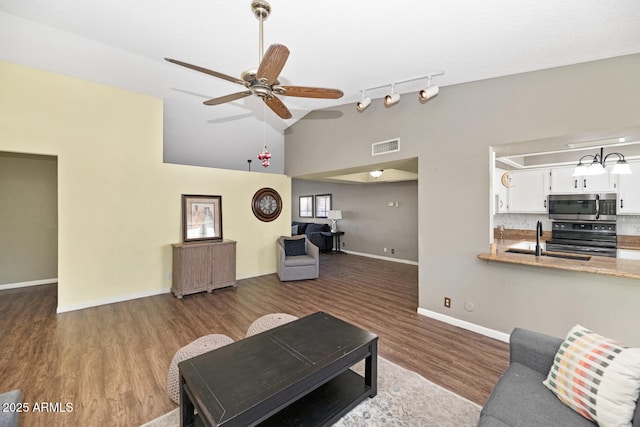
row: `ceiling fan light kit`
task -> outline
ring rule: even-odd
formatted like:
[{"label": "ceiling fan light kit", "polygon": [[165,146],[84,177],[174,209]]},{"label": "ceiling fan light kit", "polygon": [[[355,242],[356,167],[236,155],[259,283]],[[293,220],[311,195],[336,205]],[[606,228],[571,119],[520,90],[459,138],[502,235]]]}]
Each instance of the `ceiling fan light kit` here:
[{"label": "ceiling fan light kit", "polygon": [[255,16],[259,21],[259,68],[255,71],[251,70],[243,72],[240,79],[199,66],[169,58],[164,58],[169,62],[237,84],[244,86],[246,90],[232,94],[204,101],[205,105],[211,106],[237,100],[252,95],[259,98],[275,113],[283,119],[292,119],[292,114],[283,102],[276,95],[308,98],[329,99],[338,99],[343,96],[343,92],[337,89],[296,86],[280,85],[278,78],[289,56],[289,51],[286,46],[279,44],[272,44],[264,53],[263,46],[263,21],[267,19],[271,12],[271,5],[265,0],[256,0],[251,3],[251,8]]},{"label": "ceiling fan light kit", "polygon": [[444,75],[444,70],[430,74],[410,79],[374,87],[366,88],[362,90],[362,99],[356,103],[356,107],[357,111],[362,112],[371,104],[371,97],[365,97],[365,92],[390,86],[390,93],[383,98],[384,105],[388,107],[392,106],[399,102],[400,98],[400,93],[395,91],[395,86],[398,85],[424,79],[427,79],[427,87],[418,92],[418,100],[423,103],[439,94],[439,87],[435,85],[431,86],[431,81],[432,77]]}]

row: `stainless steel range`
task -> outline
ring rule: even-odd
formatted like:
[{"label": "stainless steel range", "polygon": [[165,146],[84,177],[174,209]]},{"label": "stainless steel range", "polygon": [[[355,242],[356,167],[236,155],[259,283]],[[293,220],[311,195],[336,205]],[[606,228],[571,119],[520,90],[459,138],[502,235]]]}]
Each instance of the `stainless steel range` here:
[{"label": "stainless steel range", "polygon": [[573,222],[555,221],[552,227],[552,238],[546,242],[546,251],[566,252],[601,256],[616,257],[617,249],[617,239],[616,222],[601,221],[593,222]]}]

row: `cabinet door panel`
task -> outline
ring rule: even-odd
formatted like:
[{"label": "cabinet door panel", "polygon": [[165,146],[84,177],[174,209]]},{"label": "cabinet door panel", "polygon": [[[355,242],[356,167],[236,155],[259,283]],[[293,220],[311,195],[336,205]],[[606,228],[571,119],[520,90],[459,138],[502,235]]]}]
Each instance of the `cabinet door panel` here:
[{"label": "cabinet door panel", "polygon": [[494,168],[494,183],[493,187],[494,191],[493,210],[493,214],[499,213],[503,213],[507,212],[507,189],[502,183],[502,175],[508,171],[498,168]]},{"label": "cabinet door panel", "polygon": [[236,258],[235,243],[231,243],[227,244],[217,245],[211,247],[213,258],[213,265],[212,278],[213,288],[230,286],[235,283],[236,263]]},{"label": "cabinet door panel", "polygon": [[632,175],[618,175],[619,182],[618,203],[618,214],[623,215],[636,214],[640,214],[640,163],[636,162],[635,163],[629,162],[632,171]]},{"label": "cabinet door panel", "polygon": [[207,246],[196,246],[190,247],[174,248],[174,287],[179,294],[188,294],[205,290],[210,287],[211,281],[212,258]]},{"label": "cabinet door panel", "polygon": [[551,193],[580,193],[582,190],[582,177],[576,177],[572,176],[575,167],[565,167],[561,168],[555,168],[551,169]]},{"label": "cabinet door panel", "polygon": [[533,170],[515,171],[511,172],[511,188],[508,189],[508,211],[516,213],[542,213],[547,212],[546,200],[548,193],[548,179],[549,169],[537,169]]},{"label": "cabinet door panel", "polygon": [[583,189],[582,187],[583,192],[604,192],[615,191],[615,175],[611,174],[612,167],[607,167],[607,173],[600,175],[580,177],[584,179],[582,179]]},{"label": "cabinet door panel", "polygon": [[551,192],[564,194],[577,193],[610,192],[616,190],[616,180],[615,176],[611,174],[611,168],[607,166],[607,173],[601,175],[587,176],[573,176],[573,172],[575,168],[572,166],[570,167],[560,167],[551,169]]}]

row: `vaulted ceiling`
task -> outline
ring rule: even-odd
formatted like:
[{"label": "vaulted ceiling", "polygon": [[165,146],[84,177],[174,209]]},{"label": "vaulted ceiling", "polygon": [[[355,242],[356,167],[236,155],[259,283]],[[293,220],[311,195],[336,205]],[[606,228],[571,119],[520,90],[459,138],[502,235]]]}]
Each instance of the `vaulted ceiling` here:
[{"label": "vaulted ceiling", "polygon": [[[248,169],[248,159],[254,159],[252,170],[263,170],[255,158],[266,143],[273,155],[271,167],[264,172],[284,173],[284,130],[311,111],[357,101],[363,88],[389,84],[442,70],[446,73],[432,82],[444,86],[640,52],[640,3],[636,0],[490,0],[480,1],[458,0],[351,1],[271,0],[272,13],[264,23],[265,48],[274,42],[286,45],[291,52],[280,78],[282,84],[339,88],[346,94],[338,101],[283,97],[294,118],[282,121],[253,96],[218,106],[203,106],[204,100],[243,90],[232,83],[168,63],[162,58],[169,57],[206,67],[235,77],[258,65],[258,22],[250,9],[251,0],[135,0],[0,0],[0,59],[44,69],[164,98],[164,157],[166,162],[235,169]],[[398,87],[400,92],[415,92],[427,82],[419,81]],[[388,88],[369,93],[374,98],[383,97]]]}]

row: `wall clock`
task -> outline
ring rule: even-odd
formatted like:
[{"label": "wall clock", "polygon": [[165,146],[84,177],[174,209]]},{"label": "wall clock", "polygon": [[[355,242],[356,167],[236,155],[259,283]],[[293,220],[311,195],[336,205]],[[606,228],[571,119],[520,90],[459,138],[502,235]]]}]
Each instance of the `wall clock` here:
[{"label": "wall clock", "polygon": [[280,215],[282,208],[282,200],[278,192],[271,188],[262,188],[255,193],[252,200],[252,209],[255,216],[261,221],[268,222],[275,220]]}]

